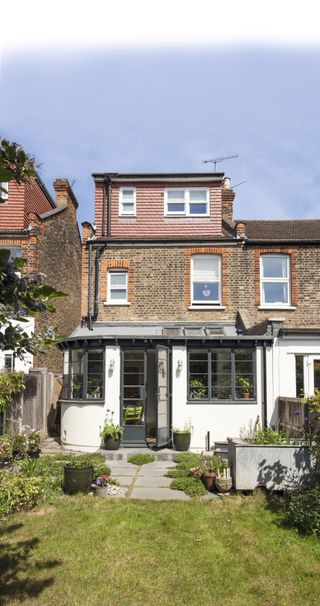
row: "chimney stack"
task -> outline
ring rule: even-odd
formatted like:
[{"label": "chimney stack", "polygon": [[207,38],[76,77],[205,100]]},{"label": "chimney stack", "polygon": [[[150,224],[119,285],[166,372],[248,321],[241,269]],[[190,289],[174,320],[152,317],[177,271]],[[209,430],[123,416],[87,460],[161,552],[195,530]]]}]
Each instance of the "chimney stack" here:
[{"label": "chimney stack", "polygon": [[236,223],[236,234],[237,238],[242,239],[246,239],[246,226],[245,222],[240,221]]},{"label": "chimney stack", "polygon": [[70,210],[72,210],[74,216],[78,207],[78,203],[70,185],[68,179],[56,179],[53,184],[56,194],[56,198],[55,202],[57,207],[68,206]]},{"label": "chimney stack", "polygon": [[234,192],[231,188],[231,179],[228,177],[224,177],[222,185],[222,215],[229,220],[233,220],[233,204],[235,196]]}]

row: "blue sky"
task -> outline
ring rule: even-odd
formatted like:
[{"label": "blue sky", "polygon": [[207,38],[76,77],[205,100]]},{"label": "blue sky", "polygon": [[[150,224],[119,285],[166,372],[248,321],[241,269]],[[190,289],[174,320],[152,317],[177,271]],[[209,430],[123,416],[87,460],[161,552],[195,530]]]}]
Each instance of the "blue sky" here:
[{"label": "blue sky", "polygon": [[94,46],[86,44],[60,45],[49,47],[40,41],[37,49],[27,41],[24,47],[4,50],[2,54],[0,117],[0,134],[23,144],[41,166],[40,175],[52,193],[52,181],[58,177],[67,177],[73,185],[79,204],[79,221],[93,220],[93,186],[91,173],[101,171],[196,171],[211,170],[212,165],[203,166],[202,159],[238,154],[238,158],[217,165],[217,169],[229,175],[234,185],[245,180],[236,190],[235,214],[237,218],[297,218],[320,217],[320,103],[320,46],[276,42],[259,44],[254,40],[189,46],[181,39],[181,44],[144,42],[140,44],[125,45],[119,44]]}]

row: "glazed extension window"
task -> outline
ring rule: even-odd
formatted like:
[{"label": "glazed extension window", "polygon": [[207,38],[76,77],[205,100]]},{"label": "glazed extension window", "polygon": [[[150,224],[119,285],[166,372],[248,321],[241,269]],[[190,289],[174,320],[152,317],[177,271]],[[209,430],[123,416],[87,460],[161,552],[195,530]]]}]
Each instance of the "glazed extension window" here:
[{"label": "glazed extension window", "polygon": [[70,350],[69,357],[69,395],[70,399],[102,399],[104,396],[104,353],[103,349],[91,348],[87,350],[81,349]]},{"label": "glazed extension window", "polygon": [[191,301],[192,305],[200,306],[203,305],[216,305],[220,304],[221,294],[221,259],[220,255],[208,254],[210,255],[201,254],[191,256]]},{"label": "glazed extension window", "polygon": [[255,353],[254,349],[248,348],[230,349],[232,348],[214,348],[209,350],[203,349],[190,349],[188,352],[188,400],[203,400],[209,401],[220,400],[231,401],[255,399],[256,395],[255,380]]},{"label": "glazed extension window", "polygon": [[267,254],[265,255],[261,255],[260,259],[261,293],[261,305],[271,307],[286,306],[290,306],[290,259],[289,255],[283,255]]},{"label": "glazed extension window", "polygon": [[165,190],[165,216],[173,215],[182,216],[198,217],[209,216],[209,189],[205,188],[198,188],[182,189],[175,188]]}]

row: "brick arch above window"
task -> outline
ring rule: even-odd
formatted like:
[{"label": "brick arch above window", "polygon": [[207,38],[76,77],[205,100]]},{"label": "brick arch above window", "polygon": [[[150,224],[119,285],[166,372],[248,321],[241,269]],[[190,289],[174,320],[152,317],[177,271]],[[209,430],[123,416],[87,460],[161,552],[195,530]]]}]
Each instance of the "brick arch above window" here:
[{"label": "brick arch above window", "polygon": [[[191,304],[191,258],[195,255],[219,255],[221,259],[221,306],[227,306],[230,301],[230,255],[228,250],[223,247],[199,247],[197,248],[189,248],[185,249],[185,304],[188,308]],[[201,306],[199,306],[199,310],[201,310]]]},{"label": "brick arch above window", "polygon": [[274,247],[258,248],[254,250],[255,276],[255,298],[257,306],[261,305],[260,284],[261,284],[260,265],[261,256],[266,255],[288,255],[290,260],[290,301],[292,306],[298,305],[299,301],[298,276],[297,266],[298,254],[298,249],[290,247],[279,247]]},{"label": "brick arch above window", "polygon": [[122,260],[112,259],[102,259],[100,267],[100,279],[99,300],[104,303],[107,299],[109,270],[127,271],[128,275],[128,302],[131,303],[135,302],[135,279],[133,269],[133,265],[131,261],[123,259]]}]

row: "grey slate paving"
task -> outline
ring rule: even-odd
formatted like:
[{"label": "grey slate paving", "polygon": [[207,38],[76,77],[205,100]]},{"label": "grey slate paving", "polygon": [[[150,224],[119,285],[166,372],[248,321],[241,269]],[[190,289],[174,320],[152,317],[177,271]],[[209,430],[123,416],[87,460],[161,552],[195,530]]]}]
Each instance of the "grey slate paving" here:
[{"label": "grey slate paving", "polygon": [[164,477],[141,476],[137,476],[134,486],[135,487],[169,487],[172,481],[172,479]]},{"label": "grey slate paving", "polygon": [[152,488],[138,487],[133,489],[130,498],[142,499],[153,500],[190,500],[190,497],[185,494],[184,492],[180,491],[171,490],[170,488]]}]

